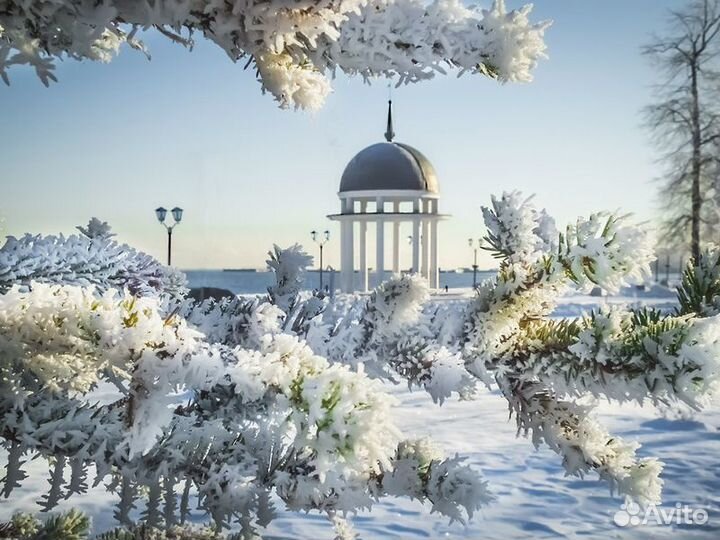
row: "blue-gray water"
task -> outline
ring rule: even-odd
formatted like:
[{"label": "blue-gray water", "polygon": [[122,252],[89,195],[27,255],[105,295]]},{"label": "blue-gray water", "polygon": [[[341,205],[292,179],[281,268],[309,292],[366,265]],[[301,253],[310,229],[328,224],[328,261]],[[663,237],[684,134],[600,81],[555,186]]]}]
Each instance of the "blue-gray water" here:
[{"label": "blue-gray water", "polygon": [[[191,288],[200,287],[214,287],[226,289],[238,294],[258,294],[265,293],[274,280],[274,274],[270,272],[254,272],[211,270],[185,270]],[[463,273],[449,272],[440,272],[440,284],[442,288],[446,285],[450,288],[464,288],[471,287],[473,282],[473,273],[472,271]],[[306,274],[305,281],[305,289],[319,289],[319,272],[311,271]],[[335,272],[334,276],[327,272],[323,273],[323,282],[326,286],[334,282],[335,288],[339,287],[339,274]],[[478,282],[494,275],[494,271],[478,271]],[[375,275],[370,273],[370,286],[374,285]],[[385,272],[385,280],[391,276],[391,272]],[[359,274],[356,272],[356,279],[359,283]]]}]

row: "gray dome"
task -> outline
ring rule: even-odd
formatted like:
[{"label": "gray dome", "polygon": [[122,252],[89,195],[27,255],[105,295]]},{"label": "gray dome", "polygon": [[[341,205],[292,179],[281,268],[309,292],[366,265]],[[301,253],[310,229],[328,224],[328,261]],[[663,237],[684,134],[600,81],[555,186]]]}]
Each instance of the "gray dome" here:
[{"label": "gray dome", "polygon": [[405,144],[390,142],[382,142],[370,146],[362,150],[349,162],[342,176],[340,187],[340,192],[375,190],[407,190],[426,191],[432,193],[439,193],[439,188],[435,170],[425,156],[417,150]]}]

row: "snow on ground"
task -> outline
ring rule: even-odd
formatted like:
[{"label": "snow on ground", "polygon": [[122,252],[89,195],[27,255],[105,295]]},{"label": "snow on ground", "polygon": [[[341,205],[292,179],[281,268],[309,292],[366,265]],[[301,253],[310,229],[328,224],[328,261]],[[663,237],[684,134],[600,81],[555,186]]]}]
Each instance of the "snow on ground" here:
[{"label": "snow on ground", "polygon": [[[422,392],[409,392],[401,385],[387,389],[401,401],[395,412],[399,424],[407,437],[430,436],[448,452],[467,456],[468,462],[481,470],[497,498],[496,502],[480,511],[469,524],[451,524],[418,502],[387,498],[370,512],[359,513],[352,521],[363,539],[399,539],[444,538],[450,539],[583,538],[653,539],[658,538],[720,538],[720,405],[686,419],[677,419],[650,406],[599,404],[599,415],[613,434],[642,443],[641,456],[656,456],[665,462],[663,510],[673,510],[677,503],[708,511],[709,521],[704,525],[649,525],[623,528],[614,524],[613,518],[623,501],[611,495],[606,486],[594,477],[582,479],[565,476],[558,457],[546,448],[534,449],[530,441],[516,437],[514,419],[509,421],[505,401],[494,392],[483,391],[474,401],[450,400],[439,408]],[[626,290],[621,296],[608,298],[574,295],[565,297],[555,315],[575,316],[606,302],[651,305],[671,309],[674,295],[667,289],[656,287],[648,291]],[[333,534],[326,519],[316,514],[304,515],[281,511],[268,530],[270,539],[332,538]],[[0,501],[0,520],[20,509],[38,511],[37,502],[46,489],[46,465],[38,459],[29,465],[30,478],[9,499]],[[100,485],[84,496],[65,501],[60,508],[79,507],[93,515],[96,533],[113,527],[112,506],[115,500]],[[470,291],[454,291],[434,297],[457,300]],[[0,465],[6,457],[0,454]]]},{"label": "snow on ground", "polygon": [[[398,421],[407,435],[429,435],[450,453],[456,452],[468,457],[468,462],[481,469],[497,498],[496,502],[483,510],[466,526],[449,523],[418,503],[398,499],[377,505],[371,513],[362,513],[354,519],[356,530],[366,539],[446,538],[451,539],[580,538],[618,538],[649,539],[678,537],[679,526],[649,526],[628,529],[615,526],[613,518],[623,501],[611,496],[605,484],[592,477],[581,479],[565,476],[558,457],[545,447],[536,451],[528,440],[515,437],[514,421],[509,421],[504,399],[495,393],[485,392],[477,400],[466,402],[451,401],[440,407],[435,406],[422,392],[409,393],[400,387],[390,389],[403,403],[396,411]],[[655,455],[666,463],[663,508],[672,509],[677,502],[709,510],[709,520],[706,525],[682,528],[680,538],[718,538],[720,534],[720,470],[717,465],[720,446],[720,409],[699,414],[692,420],[665,420],[652,408],[602,405],[601,418],[614,434],[643,443],[640,455]],[[276,538],[329,538],[326,525],[320,517],[301,518],[283,513],[270,529]]]}]

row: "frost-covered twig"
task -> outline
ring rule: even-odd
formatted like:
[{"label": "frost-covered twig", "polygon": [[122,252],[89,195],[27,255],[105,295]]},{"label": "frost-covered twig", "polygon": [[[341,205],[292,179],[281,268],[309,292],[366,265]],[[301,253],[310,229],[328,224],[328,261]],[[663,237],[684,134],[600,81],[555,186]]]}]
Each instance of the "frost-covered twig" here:
[{"label": "frost-covered twig", "polygon": [[380,342],[394,337],[418,320],[422,306],[429,297],[429,288],[426,280],[415,274],[394,277],[381,284],[372,291],[360,320],[364,330],[366,346],[373,342]]},{"label": "frost-covered twig", "polygon": [[480,478],[475,471],[463,463],[463,459],[458,457],[446,458],[430,439],[405,440],[398,447],[394,470],[385,472],[381,480],[381,487],[384,492],[393,495],[401,495],[405,493],[414,493],[414,497],[420,500],[428,500],[434,505],[432,509],[463,523],[466,515],[470,519],[476,510],[492,502],[495,498],[488,489],[487,483]]},{"label": "frost-covered twig", "polygon": [[106,222],[101,222],[98,218],[94,217],[89,220],[87,227],[79,226],[76,227],[82,234],[91,239],[95,238],[102,239],[108,239],[116,235],[112,233],[110,225]]},{"label": "frost-covered twig", "polygon": [[268,269],[275,274],[275,284],[268,288],[270,301],[286,313],[290,313],[295,305],[297,297],[301,289],[307,269],[313,262],[312,256],[308,255],[299,244],[295,244],[285,250],[274,244],[272,251],[268,252],[270,258],[266,261]]}]

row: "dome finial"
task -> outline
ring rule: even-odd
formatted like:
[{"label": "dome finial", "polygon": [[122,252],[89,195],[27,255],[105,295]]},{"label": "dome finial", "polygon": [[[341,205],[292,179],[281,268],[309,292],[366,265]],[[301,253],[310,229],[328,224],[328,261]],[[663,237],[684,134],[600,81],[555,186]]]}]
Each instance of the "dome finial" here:
[{"label": "dome finial", "polygon": [[388,142],[392,142],[393,138],[394,138],[395,134],[393,130],[392,119],[392,99],[389,99],[388,102],[387,129],[385,133],[385,138]]}]

